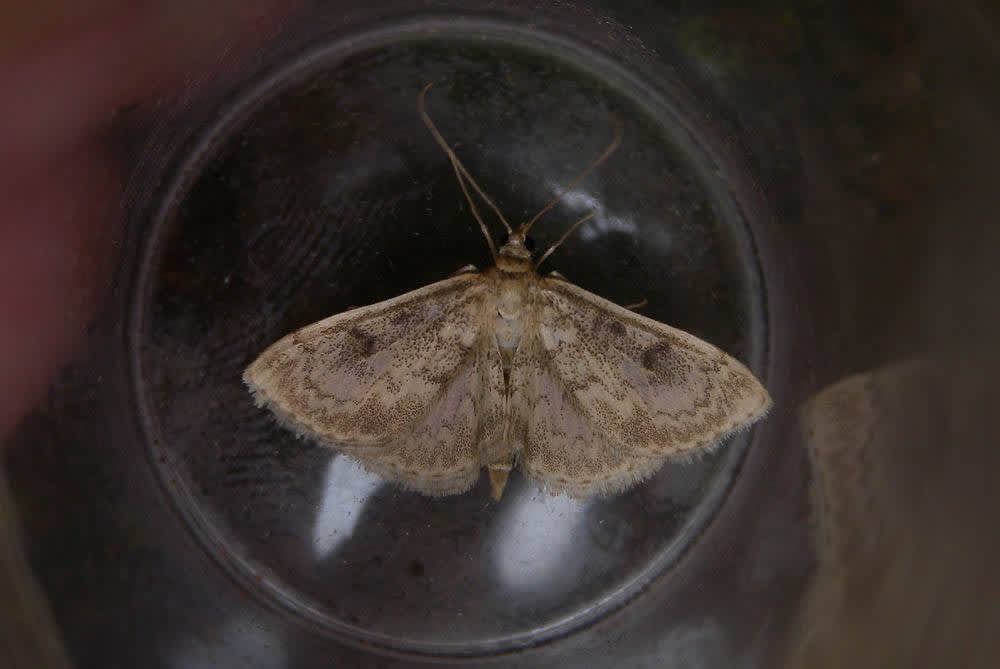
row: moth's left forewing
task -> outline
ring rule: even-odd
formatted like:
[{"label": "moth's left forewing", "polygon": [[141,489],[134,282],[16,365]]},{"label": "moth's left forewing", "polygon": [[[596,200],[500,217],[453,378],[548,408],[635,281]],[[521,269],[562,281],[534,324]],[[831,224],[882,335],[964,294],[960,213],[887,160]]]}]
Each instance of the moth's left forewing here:
[{"label": "moth's left forewing", "polygon": [[291,333],[271,346],[248,367],[243,378],[260,406],[269,408],[283,425],[299,435],[336,449],[371,471],[410,489],[434,496],[459,493],[476,483],[481,465],[481,443],[495,443],[503,412],[496,390],[500,373],[494,355],[495,343],[488,315],[496,312],[490,278],[478,273],[464,273],[380,303],[338,314]]},{"label": "moth's left forewing", "polygon": [[335,315],[287,335],[267,349],[247,369],[243,377],[258,403],[267,407],[297,433],[329,445],[369,446],[386,443],[409,433],[444,393],[445,388],[473,364],[483,333],[483,310],[490,287],[480,275],[461,275],[442,281],[389,300]]},{"label": "moth's left forewing", "polygon": [[657,457],[678,458],[713,445],[733,432],[753,423],[767,412],[772,402],[765,388],[743,364],[712,345],[687,333],[632,312],[561,279],[543,279],[536,284],[535,302],[538,333],[546,363],[579,404],[584,415],[613,442]]}]

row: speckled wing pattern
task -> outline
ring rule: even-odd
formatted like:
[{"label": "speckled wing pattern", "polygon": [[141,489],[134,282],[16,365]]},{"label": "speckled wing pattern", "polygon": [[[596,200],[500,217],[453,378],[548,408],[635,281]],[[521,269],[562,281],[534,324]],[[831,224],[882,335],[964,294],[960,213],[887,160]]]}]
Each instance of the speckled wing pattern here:
[{"label": "speckled wing pattern", "polygon": [[684,459],[711,448],[729,434],[761,417],[771,405],[767,392],[743,365],[705,341],[622,308],[561,279],[525,276],[529,297],[521,343],[510,362],[509,383],[505,379],[496,339],[497,287],[493,275],[469,272],[383,302],[339,314],[292,333],[269,348],[248,367],[243,377],[259,405],[268,407],[291,431],[337,449],[386,479],[432,496],[463,492],[477,481],[480,468],[516,450],[523,471],[552,491],[579,497],[620,492],[654,473],[668,460]]},{"label": "speckled wing pattern", "polygon": [[284,425],[299,435],[333,447],[360,462],[366,468],[411,489],[437,496],[465,491],[477,480],[480,467],[478,443],[495,441],[500,424],[497,384],[502,375],[485,324],[493,293],[491,284],[480,274],[461,274],[387,301],[336,315],[294,332],[272,345],[248,367],[243,377],[259,405],[268,407]]},{"label": "speckled wing pattern", "polygon": [[515,427],[523,442],[521,468],[552,490],[580,497],[619,492],[656,472],[666,460],[684,459],[714,446],[728,435],[762,417],[771,405],[769,394],[742,364],[713,346],[689,334],[644,317],[590,293],[562,279],[544,278],[535,282],[532,293],[534,327],[514,362],[512,401]]}]

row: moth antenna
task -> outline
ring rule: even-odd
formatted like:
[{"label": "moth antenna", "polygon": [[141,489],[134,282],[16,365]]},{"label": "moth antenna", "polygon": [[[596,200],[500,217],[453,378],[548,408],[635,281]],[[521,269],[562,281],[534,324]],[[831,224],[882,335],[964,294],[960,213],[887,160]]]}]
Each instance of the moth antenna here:
[{"label": "moth antenna", "polygon": [[494,241],[492,239],[476,205],[469,192],[462,174],[454,162],[452,164],[454,172],[463,193],[468,203],[475,218],[479,224],[486,240],[495,263],[498,257]]},{"label": "moth antenna", "polygon": [[474,189],[487,204],[496,215],[509,234],[514,233],[512,228],[497,206],[493,201],[478,184],[462,163],[458,160],[457,156],[453,152],[454,162],[457,168],[472,185]]},{"label": "moth antenna", "polygon": [[614,135],[611,141],[604,151],[585,168],[532,218],[521,226],[520,231],[523,235],[545,214],[553,208],[568,192],[574,188],[594,170],[606,160],[619,147],[623,133],[623,123],[616,117]]},{"label": "moth antenna", "polygon": [[550,246],[534,265],[536,270],[575,230],[578,227],[595,216],[595,212],[592,211],[578,220],[551,246]]},{"label": "moth antenna", "polygon": [[446,154],[450,161],[457,178],[470,207],[486,238],[495,261],[497,256],[494,243],[489,233],[488,229],[468,191],[464,178],[495,213],[509,234],[513,233],[512,228],[493,201],[478,184],[443,137],[431,119],[426,110],[425,99],[427,93],[433,85],[433,81],[426,85],[418,96],[418,111],[423,121],[436,141]]},{"label": "moth antenna", "polygon": [[[467,174],[457,156],[440,133],[426,111],[425,104],[426,93],[432,87],[433,83],[428,83],[418,96],[418,110],[424,122],[449,159],[457,180],[475,218],[479,225],[487,243],[494,261],[498,258],[495,244],[477,207],[468,190],[463,173]],[[478,189],[474,179],[469,175],[468,180]]]}]

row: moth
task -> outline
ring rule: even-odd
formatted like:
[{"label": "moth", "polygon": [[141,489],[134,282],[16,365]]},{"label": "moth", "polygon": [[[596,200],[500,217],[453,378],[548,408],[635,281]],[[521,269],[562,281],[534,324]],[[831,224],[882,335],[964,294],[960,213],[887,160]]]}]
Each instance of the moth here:
[{"label": "moth", "polygon": [[[617,148],[623,135],[620,123],[609,146],[535,216],[515,230],[466,169],[427,114],[425,100],[430,84],[418,96],[417,109],[425,125],[444,151],[493,256],[495,266],[482,272],[471,265],[443,280],[385,301],[335,315],[289,334],[269,347],[246,370],[243,377],[258,406],[269,408],[280,423],[298,435],[336,449],[369,470],[408,489],[437,497],[467,491],[487,467],[493,497],[499,501],[514,466],[549,490],[579,498],[622,492],[655,473],[666,461],[690,459],[763,416],[772,404],[768,392],[744,365],[712,345],[583,290],[556,272],[541,277],[537,269],[592,213],[579,219],[537,260],[528,248],[527,235],[533,225]],[[469,188],[495,213],[507,231],[506,243],[497,249]]]}]

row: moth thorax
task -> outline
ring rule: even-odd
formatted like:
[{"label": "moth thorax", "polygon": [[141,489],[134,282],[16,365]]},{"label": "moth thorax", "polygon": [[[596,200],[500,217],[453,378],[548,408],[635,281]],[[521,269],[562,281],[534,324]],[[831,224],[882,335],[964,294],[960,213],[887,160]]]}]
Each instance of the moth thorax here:
[{"label": "moth thorax", "polygon": [[526,287],[522,281],[516,280],[506,280],[501,283],[497,303],[498,316],[506,320],[516,320],[520,318],[524,307],[526,297],[525,292]]},{"label": "moth thorax", "polygon": [[501,270],[508,273],[525,273],[533,270],[533,263],[530,257],[521,257],[501,254],[498,256],[496,266]]},{"label": "moth thorax", "polygon": [[511,353],[516,350],[519,345],[523,330],[522,318],[526,296],[525,294],[526,286],[523,281],[515,280],[507,280],[501,283],[497,304],[497,314],[494,326],[496,336],[499,347],[503,352]]}]

